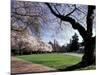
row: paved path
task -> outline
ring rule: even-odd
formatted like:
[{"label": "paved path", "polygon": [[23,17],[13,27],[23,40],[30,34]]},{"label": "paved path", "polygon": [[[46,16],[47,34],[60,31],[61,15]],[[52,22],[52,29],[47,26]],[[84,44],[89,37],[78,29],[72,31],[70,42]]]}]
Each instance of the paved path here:
[{"label": "paved path", "polygon": [[38,64],[34,64],[30,62],[20,59],[16,58],[17,57],[12,57],[11,60],[11,72],[12,74],[21,73],[31,73],[42,72],[46,72],[55,71],[57,70],[49,67],[48,67]]},{"label": "paved path", "polygon": [[63,54],[70,55],[80,57],[84,56],[82,55],[84,54],[72,53],[65,53]]}]

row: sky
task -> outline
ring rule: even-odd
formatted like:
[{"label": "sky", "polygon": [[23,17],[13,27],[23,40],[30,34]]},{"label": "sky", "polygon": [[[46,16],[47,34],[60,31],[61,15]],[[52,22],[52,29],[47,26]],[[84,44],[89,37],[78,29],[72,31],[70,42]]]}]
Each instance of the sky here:
[{"label": "sky", "polygon": [[[73,38],[72,37],[76,32],[79,37],[77,38],[79,38],[79,42],[82,42],[82,38],[79,33],[78,31],[73,29],[70,23],[66,22],[62,22],[60,27],[59,21],[60,23],[60,20],[58,19],[54,19],[56,18],[50,11],[46,5],[44,6],[42,3],[41,5],[43,9],[44,10],[46,11],[45,14],[47,17],[48,15],[48,19],[46,23],[42,22],[41,22],[43,26],[43,30],[41,27],[40,33],[41,31],[40,36],[41,34],[41,39],[45,42],[49,42],[50,41],[54,42],[54,40],[57,40],[59,44],[59,45],[63,46],[61,45],[65,45],[69,43],[71,41],[69,40]],[[83,17],[84,17],[84,14],[78,13],[80,12],[76,12],[72,14],[76,16],[74,17],[73,18],[77,17],[78,21],[79,20]],[[78,5],[78,8],[79,6],[82,10],[83,11],[87,12],[86,11],[87,7],[86,5]],[[85,27],[86,27],[85,24],[85,17],[80,23]],[[70,12],[72,10],[67,9],[63,11],[68,12],[66,11]],[[95,26],[93,29],[93,35],[95,35]],[[60,10],[62,13],[63,10],[59,8],[57,9]],[[17,4],[13,2],[12,5],[13,5]],[[64,9],[66,8],[65,6]]]},{"label": "sky", "polygon": [[[52,22],[48,24],[50,25],[45,25],[49,28],[46,29],[45,27],[46,32],[45,30],[44,35],[42,35],[42,40],[46,42],[52,41],[53,43],[55,38],[58,42],[60,46],[61,45],[62,47],[62,45],[66,45],[66,44],[70,43],[70,39],[72,39],[72,36],[76,33],[78,36],[79,40],[77,41],[82,42],[83,40],[78,31],[72,28],[71,24],[67,22],[62,21],[61,26],[61,28],[59,28],[60,26],[58,22],[57,20],[57,23],[54,19],[53,24]],[[76,12],[72,14],[75,15],[79,21],[80,25],[81,23],[82,25],[86,30],[86,20],[85,22],[86,18],[85,18],[81,20],[80,19],[84,17],[84,14],[77,12]],[[87,13],[87,5],[77,5],[84,13],[85,11],[85,17]],[[56,17],[48,10],[49,15],[49,19],[50,18],[52,19]],[[95,24],[94,22],[93,32],[93,36],[95,36]],[[62,7],[67,10],[65,10],[65,12],[69,11],[70,13],[70,10],[68,9],[66,9],[66,7]],[[53,30],[48,30],[51,28]],[[61,8],[60,10],[62,11]],[[62,30],[60,29],[63,28]],[[59,8],[58,9],[59,11]],[[52,27],[49,27],[50,26]]]},{"label": "sky", "polygon": [[[63,46],[62,45],[65,45],[67,44],[70,43],[70,39],[72,39],[72,37],[74,35],[74,33],[77,33],[77,34],[79,36],[78,38],[79,38],[79,42],[82,42],[82,38],[77,30],[74,30],[74,29],[73,30],[70,24],[68,24],[68,26],[65,26],[64,30],[58,32],[58,33],[53,33],[53,31],[47,32],[44,33],[44,36],[42,36],[42,39],[43,41],[48,42],[50,41],[54,42],[54,39],[58,41],[59,45]],[[56,30],[54,30],[54,32],[56,32]],[[56,28],[55,28],[56,29]]]}]

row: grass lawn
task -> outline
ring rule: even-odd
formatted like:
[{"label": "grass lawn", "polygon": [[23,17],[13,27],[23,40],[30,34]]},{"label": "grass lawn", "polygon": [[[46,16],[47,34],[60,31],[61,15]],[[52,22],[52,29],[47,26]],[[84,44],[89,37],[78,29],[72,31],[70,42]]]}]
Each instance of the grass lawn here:
[{"label": "grass lawn", "polygon": [[68,55],[63,54],[59,53],[53,53],[49,54],[38,54],[26,55],[16,56],[16,57],[29,61],[33,63],[40,64],[50,67],[58,69],[61,69],[74,64],[78,63],[81,59],[80,57]]}]

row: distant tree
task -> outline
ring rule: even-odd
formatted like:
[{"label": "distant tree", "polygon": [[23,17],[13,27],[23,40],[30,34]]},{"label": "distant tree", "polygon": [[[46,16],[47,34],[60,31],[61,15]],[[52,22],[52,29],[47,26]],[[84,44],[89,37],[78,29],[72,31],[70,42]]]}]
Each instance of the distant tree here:
[{"label": "distant tree", "polygon": [[54,40],[54,51],[58,52],[60,47],[57,40],[55,38]]},{"label": "distant tree", "polygon": [[60,52],[67,52],[66,47],[64,44],[60,49],[61,49]]},{"label": "distant tree", "polygon": [[70,51],[73,52],[77,51],[79,48],[79,46],[78,39],[79,41],[78,36],[76,33],[72,36],[72,40],[70,44],[71,44],[70,47]]},{"label": "distant tree", "polygon": [[52,46],[53,46],[53,44],[50,40],[48,43],[49,44]]},{"label": "distant tree", "polygon": [[54,52],[60,52],[60,48],[61,48],[57,40],[55,38],[53,44],[50,40],[49,44],[52,46]]}]

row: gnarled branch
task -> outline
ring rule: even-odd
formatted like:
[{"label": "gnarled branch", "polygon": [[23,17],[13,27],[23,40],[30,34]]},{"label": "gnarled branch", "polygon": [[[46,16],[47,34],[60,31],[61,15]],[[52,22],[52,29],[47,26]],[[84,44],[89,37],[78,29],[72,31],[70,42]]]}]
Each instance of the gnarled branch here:
[{"label": "gnarled branch", "polygon": [[67,21],[68,22],[72,25],[73,29],[77,29],[82,37],[83,37],[84,40],[86,36],[86,32],[85,29],[82,25],[75,21],[76,20],[68,16],[71,15],[75,10],[75,9],[71,12],[65,16],[64,15],[60,15],[55,12],[49,3],[45,3],[48,7],[53,15],[57,17],[63,21]]}]

